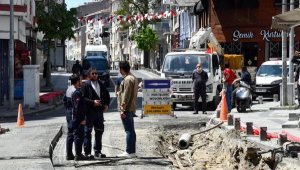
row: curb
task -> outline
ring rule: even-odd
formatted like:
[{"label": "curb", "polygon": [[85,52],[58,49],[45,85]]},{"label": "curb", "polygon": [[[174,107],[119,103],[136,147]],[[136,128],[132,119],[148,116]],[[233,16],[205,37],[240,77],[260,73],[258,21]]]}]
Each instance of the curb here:
[{"label": "curb", "polygon": [[63,133],[62,128],[63,130],[63,126],[61,126],[59,130],[55,136],[51,141],[50,145],[49,146],[49,157],[52,165],[53,167],[53,152],[57,144],[57,143],[61,137]]},{"label": "curb", "polygon": [[[55,105],[48,106],[45,108],[37,110],[29,111],[30,112],[25,112],[22,114],[26,115],[30,115],[39,113],[43,113],[46,112],[51,111],[60,106],[61,105],[63,104],[53,104]],[[1,116],[0,114],[0,118],[17,118],[18,114],[14,115],[7,115]]]},{"label": "curb", "polygon": [[290,106],[280,106],[270,107],[269,110],[295,110],[299,109],[299,106],[297,105],[294,105]]}]

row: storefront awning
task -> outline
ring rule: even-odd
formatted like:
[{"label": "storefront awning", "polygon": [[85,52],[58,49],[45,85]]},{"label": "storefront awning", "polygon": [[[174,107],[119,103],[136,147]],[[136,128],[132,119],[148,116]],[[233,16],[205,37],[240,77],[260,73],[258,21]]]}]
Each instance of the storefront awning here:
[{"label": "storefront awning", "polygon": [[277,15],[272,17],[272,29],[277,29],[289,32],[290,28],[293,27],[300,25],[300,8],[298,8],[291,11],[286,12],[282,14]]}]

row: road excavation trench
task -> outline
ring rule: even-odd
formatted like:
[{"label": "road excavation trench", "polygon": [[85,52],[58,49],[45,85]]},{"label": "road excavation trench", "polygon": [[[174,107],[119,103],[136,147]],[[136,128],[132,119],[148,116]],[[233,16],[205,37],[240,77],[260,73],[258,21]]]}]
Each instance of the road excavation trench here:
[{"label": "road excavation trench", "polygon": [[[260,169],[266,170],[275,168],[276,162],[271,156],[271,154],[264,155],[258,154],[262,150],[254,143],[242,139],[239,131],[231,130],[226,130],[219,127],[205,133],[192,136],[191,144],[187,149],[181,150],[178,146],[178,141],[181,135],[187,132],[191,134],[196,133],[205,129],[205,127],[199,128],[196,122],[195,126],[191,125],[187,126],[183,125],[171,126],[163,126],[154,130],[159,133],[156,145],[157,146],[156,150],[162,155],[167,158],[172,162],[172,169],[222,169],[226,170],[241,169],[251,169],[256,170]],[[275,169],[288,169],[283,166],[278,165]]]}]

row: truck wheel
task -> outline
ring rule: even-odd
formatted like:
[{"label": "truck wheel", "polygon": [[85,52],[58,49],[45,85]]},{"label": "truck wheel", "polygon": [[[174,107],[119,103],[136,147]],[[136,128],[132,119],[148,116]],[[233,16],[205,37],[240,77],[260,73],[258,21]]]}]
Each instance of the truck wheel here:
[{"label": "truck wheel", "polygon": [[221,97],[217,94],[221,93],[217,91],[216,96],[213,97],[213,101],[212,101],[210,106],[212,110],[215,110],[218,106],[221,100]]},{"label": "truck wheel", "polygon": [[173,103],[172,106],[173,111],[175,111],[176,107],[176,103]]}]

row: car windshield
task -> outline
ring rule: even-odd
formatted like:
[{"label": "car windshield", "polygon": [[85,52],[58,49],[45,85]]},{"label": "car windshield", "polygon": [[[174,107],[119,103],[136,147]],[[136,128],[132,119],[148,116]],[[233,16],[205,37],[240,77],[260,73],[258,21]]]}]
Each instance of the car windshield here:
[{"label": "car windshield", "polygon": [[167,55],[163,64],[163,70],[161,70],[165,73],[191,73],[196,69],[196,65],[199,63],[203,64],[202,65],[202,68],[207,72],[209,72],[210,68],[210,55],[206,54],[178,54],[174,55]]},{"label": "car windshield", "polygon": [[86,57],[87,56],[101,56],[105,58],[107,57],[107,52],[101,51],[87,51]]},{"label": "car windshield", "polygon": [[281,77],[282,75],[282,65],[262,65],[259,69],[257,73],[257,76],[262,77],[267,77],[265,76],[272,77]]},{"label": "car windshield", "polygon": [[109,69],[108,62],[107,60],[103,59],[88,59],[89,63],[90,63],[91,67],[96,68],[98,70],[105,70]]}]

